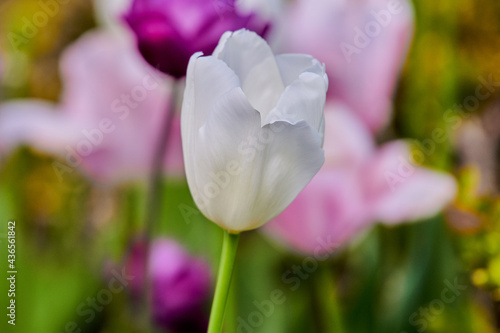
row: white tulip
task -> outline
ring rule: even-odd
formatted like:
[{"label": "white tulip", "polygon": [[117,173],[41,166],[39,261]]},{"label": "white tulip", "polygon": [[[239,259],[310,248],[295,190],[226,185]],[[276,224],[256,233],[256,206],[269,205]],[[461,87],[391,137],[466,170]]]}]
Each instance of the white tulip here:
[{"label": "white tulip", "polygon": [[195,202],[206,217],[230,232],[234,233],[259,227],[281,213],[308,183],[321,167],[324,161],[322,145],[324,129],[324,116],[323,111],[328,81],[324,66],[311,56],[296,54],[274,55],[266,42],[255,33],[245,30],[225,32],[212,56],[203,56],[200,52],[191,57],[187,71],[186,86],[182,108],[181,122],[184,158],[188,183]]}]

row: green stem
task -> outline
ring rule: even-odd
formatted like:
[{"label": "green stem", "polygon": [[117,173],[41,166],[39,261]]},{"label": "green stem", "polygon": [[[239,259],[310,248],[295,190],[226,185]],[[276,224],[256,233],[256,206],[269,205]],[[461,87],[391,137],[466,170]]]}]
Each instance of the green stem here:
[{"label": "green stem", "polygon": [[180,98],[180,93],[182,88],[178,80],[172,81],[172,92],[169,106],[165,113],[164,118],[153,158],[151,174],[149,181],[148,197],[144,231],[144,252],[143,257],[145,277],[143,287],[141,304],[143,309],[143,322],[146,332],[153,332],[154,329],[151,323],[152,301],[151,278],[149,272],[149,257],[152,238],[157,221],[161,218],[161,204],[163,197],[163,190],[164,162],[167,151],[166,152],[172,129],[176,107],[177,99]]},{"label": "green stem", "polygon": [[342,318],[341,307],[339,303],[338,294],[335,284],[335,275],[329,267],[320,267],[319,275],[319,282],[317,285],[317,291],[320,304],[322,325],[325,332],[341,333],[345,332]]},{"label": "green stem", "polygon": [[237,332],[237,315],[238,311],[237,304],[237,286],[235,286],[234,279],[230,288],[226,306],[225,321],[224,320],[226,331],[229,332]]},{"label": "green stem", "polygon": [[223,321],[228,295],[235,259],[236,252],[240,234],[232,234],[226,231],[224,234],[223,244],[215,292],[214,298],[211,311],[209,324],[208,333],[218,333],[222,332]]},{"label": "green stem", "polygon": [[149,243],[150,237],[154,230],[155,224],[161,216],[161,212],[163,193],[162,189],[164,174],[164,162],[167,151],[167,147],[170,140],[174,118],[176,111],[176,105],[178,100],[181,96],[182,88],[181,84],[177,80],[172,82],[172,90],[170,103],[164,117],[158,140],[156,143],[156,150],[153,157],[151,176],[149,180],[148,198],[145,225],[145,230],[146,242]]}]

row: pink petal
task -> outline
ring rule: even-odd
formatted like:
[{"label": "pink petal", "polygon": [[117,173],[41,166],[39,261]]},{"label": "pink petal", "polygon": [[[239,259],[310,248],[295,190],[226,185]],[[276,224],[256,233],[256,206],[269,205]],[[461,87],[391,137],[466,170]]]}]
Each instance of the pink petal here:
[{"label": "pink petal", "polygon": [[[62,60],[62,69],[65,86],[61,108],[80,125],[80,141],[91,142],[91,153],[83,157],[82,168],[97,179],[114,182],[145,177],[149,173],[164,119],[168,111],[170,95],[169,82],[166,77],[149,67],[137,52],[132,40],[127,36],[119,36],[106,32],[89,32],[66,50]],[[178,167],[182,160],[182,155],[178,153],[175,157],[171,154],[170,159],[173,165],[177,165],[175,172],[178,173]],[[103,122],[107,125],[108,132],[103,130]]]},{"label": "pink petal", "polygon": [[20,145],[25,144],[50,153],[59,154],[63,152],[65,145],[75,144],[77,136],[75,130],[75,124],[67,117],[56,109],[56,106],[51,103],[38,100],[20,100],[1,104],[0,107],[0,152],[6,153]]},{"label": "pink petal", "polygon": [[371,204],[374,219],[391,224],[420,219],[435,215],[454,199],[457,189],[456,180],[450,175],[414,165],[409,162],[409,150],[406,144],[400,140],[383,146],[366,169],[365,177],[367,197]]},{"label": "pink petal", "polygon": [[[4,150],[12,148],[21,143],[29,144],[43,150],[61,155],[66,162],[69,169],[62,167],[62,171],[80,168],[95,179],[109,184],[128,180],[145,179],[150,172],[152,162],[164,120],[170,104],[170,82],[162,75],[150,68],[136,51],[133,41],[126,35],[118,35],[107,32],[92,31],[79,39],[64,52],[61,62],[61,69],[64,85],[62,100],[59,106],[41,102],[15,102],[2,105],[0,116],[0,148]],[[179,121],[178,116],[174,119],[171,141],[168,147],[166,168],[168,173],[177,175],[182,174],[183,159],[180,146]]]},{"label": "pink petal", "polygon": [[360,184],[355,174],[346,170],[330,170],[323,168],[285,211],[264,227],[267,233],[297,250],[305,253],[317,255],[329,253],[343,245],[365,226],[367,214],[366,207],[363,203],[363,197]]},{"label": "pink petal", "polygon": [[[374,13],[389,13],[389,2],[384,0],[362,0],[358,1],[336,0],[299,0],[294,3],[281,29],[285,36],[282,41],[285,51],[308,53],[325,63],[330,82],[329,97],[337,98],[351,108],[372,131],[377,131],[387,123],[390,117],[391,101],[398,73],[405,57],[413,30],[413,13],[409,1],[400,1],[397,13],[385,17],[386,21],[380,20],[385,26],[378,22]],[[372,28],[374,32],[373,37],[366,35],[366,30]],[[357,50],[350,55],[345,49]]]},{"label": "pink petal", "polygon": [[348,110],[340,104],[330,103],[325,107],[325,135],[324,146],[326,162],[318,173],[286,210],[266,226],[265,230],[275,238],[302,252],[313,254],[320,254],[329,252],[343,245],[368,225],[370,212],[364,200],[363,185],[360,175],[373,154],[375,149],[372,137],[363,124]]},{"label": "pink petal", "polygon": [[363,165],[371,156],[375,149],[373,139],[370,132],[366,128],[351,111],[340,104],[331,102],[325,106],[325,132],[324,147],[326,160],[325,165],[329,167],[340,167],[357,168]]}]

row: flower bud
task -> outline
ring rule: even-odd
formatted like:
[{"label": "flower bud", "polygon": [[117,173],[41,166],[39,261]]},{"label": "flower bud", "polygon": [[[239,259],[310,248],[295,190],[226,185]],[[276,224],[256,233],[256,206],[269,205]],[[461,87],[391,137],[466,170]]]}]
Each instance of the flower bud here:
[{"label": "flower bud", "polygon": [[307,184],[321,167],[324,161],[322,142],[324,127],[323,111],[328,83],[324,66],[314,58],[301,54],[288,54],[275,56],[266,42],[254,33],[243,29],[238,31],[225,33],[212,56],[193,55],[189,63],[181,117],[181,132],[187,179],[193,198],[200,209],[209,219],[230,232],[239,232],[256,228],[264,224],[283,211]]}]

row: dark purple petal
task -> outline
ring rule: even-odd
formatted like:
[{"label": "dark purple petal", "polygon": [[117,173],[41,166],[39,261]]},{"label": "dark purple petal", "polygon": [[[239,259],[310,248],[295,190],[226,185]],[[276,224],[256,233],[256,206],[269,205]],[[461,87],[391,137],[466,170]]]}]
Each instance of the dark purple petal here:
[{"label": "dark purple petal", "polygon": [[[149,267],[152,283],[152,299],[153,319],[157,325],[175,332],[201,332],[206,331],[208,318],[206,306],[211,292],[212,281],[209,266],[203,261],[190,255],[175,241],[167,239],[158,239],[152,245],[149,260]],[[145,249],[143,243],[136,243],[132,249],[127,262],[127,272],[136,277],[131,286],[131,292],[134,297],[139,297],[143,287],[144,279],[144,253]]]},{"label": "dark purple petal", "polygon": [[199,50],[205,54],[211,54],[215,48],[222,34],[227,31],[232,31],[244,28],[254,31],[261,35],[267,32],[269,25],[254,14],[241,14],[236,7],[234,0],[134,0],[129,11],[124,18],[137,37],[138,48],[145,59],[154,67],[175,77],[184,77],[190,56]]}]

